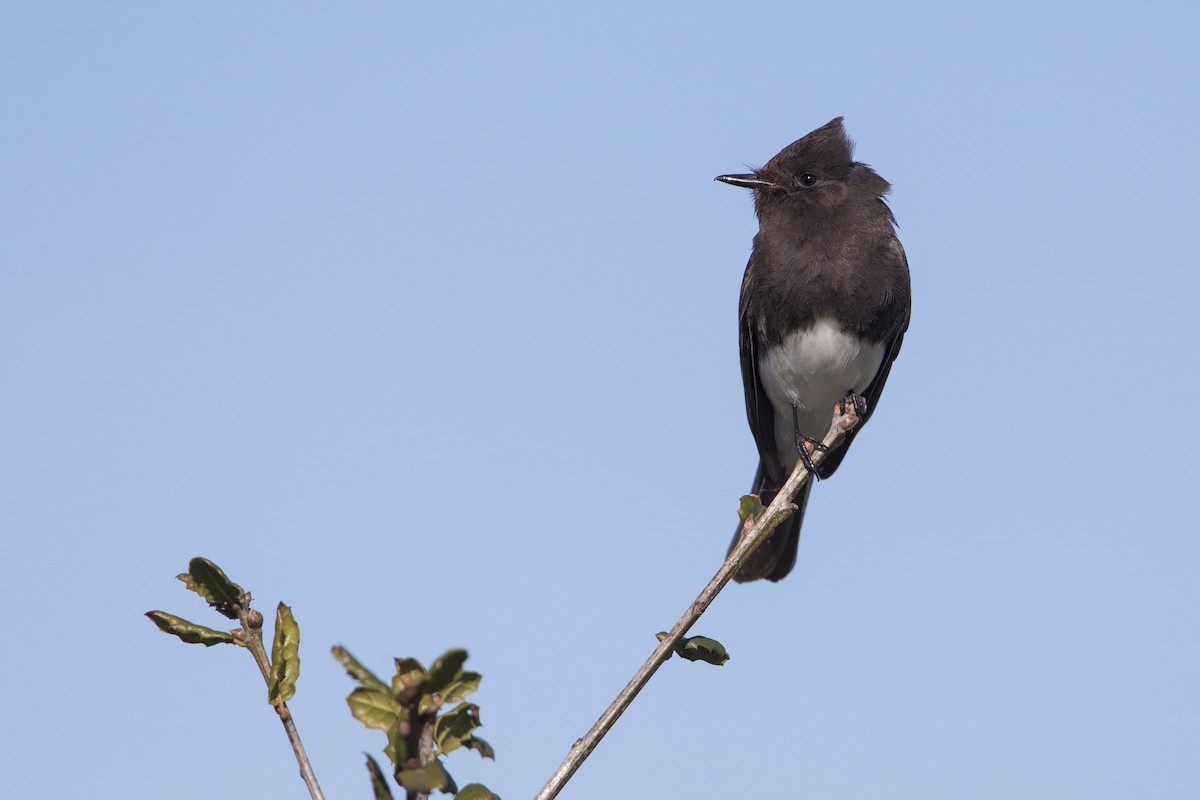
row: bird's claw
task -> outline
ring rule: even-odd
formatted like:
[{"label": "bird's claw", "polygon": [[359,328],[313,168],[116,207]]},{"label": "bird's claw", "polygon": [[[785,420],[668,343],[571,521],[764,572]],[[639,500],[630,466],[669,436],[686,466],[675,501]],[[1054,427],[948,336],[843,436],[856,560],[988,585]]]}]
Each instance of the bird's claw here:
[{"label": "bird's claw", "polygon": [[812,454],[818,451],[823,452],[827,452],[828,448],[819,440],[805,435],[797,431],[795,435],[795,443],[799,459],[803,464],[807,471],[811,473],[815,477],[820,479],[812,459]]},{"label": "bird's claw", "polygon": [[865,397],[856,393],[850,393],[838,403],[837,410],[839,414],[847,414],[851,408],[854,414],[861,419],[865,417],[868,407],[867,401]]}]

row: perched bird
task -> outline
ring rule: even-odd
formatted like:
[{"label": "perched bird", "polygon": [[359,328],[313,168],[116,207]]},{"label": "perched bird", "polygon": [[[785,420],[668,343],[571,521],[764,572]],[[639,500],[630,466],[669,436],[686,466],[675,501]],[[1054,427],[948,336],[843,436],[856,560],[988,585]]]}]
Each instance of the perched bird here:
[{"label": "perched bird", "polygon": [[[883,199],[891,185],[865,164],[851,160],[853,146],[839,117],[791,144],[751,174],[719,175],[716,180],[753,190],[759,226],[741,288],[739,315],[741,364],[748,419],[761,458],[751,491],[770,503],[800,458],[812,468],[807,444],[816,445],[828,429],[836,402],[848,398],[855,403],[865,424],[882,391],[910,320],[910,278],[905,252],[896,235],[894,215]],[[812,484],[810,479],[796,499],[797,510],[777,528],[734,577],[739,582],[783,579],[794,566],[803,516]],[[833,475],[862,424],[834,451],[827,453],[816,474],[823,479]],[[733,541],[736,545],[743,529],[740,525]]]}]

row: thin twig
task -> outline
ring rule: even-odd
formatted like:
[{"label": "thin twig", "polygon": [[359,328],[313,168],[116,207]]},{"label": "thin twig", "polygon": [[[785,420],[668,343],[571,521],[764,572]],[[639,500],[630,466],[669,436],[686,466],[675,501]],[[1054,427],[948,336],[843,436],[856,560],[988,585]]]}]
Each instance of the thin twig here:
[{"label": "thin twig", "polygon": [[[246,633],[242,641],[253,656],[268,686],[271,686],[271,664],[262,639],[262,616],[260,612],[251,609],[249,604],[250,596],[246,592],[237,607],[239,618]],[[325,800],[310,762],[298,733],[296,725],[284,700],[280,698],[271,702],[280,718],[299,765],[301,776],[309,790],[312,800]]]},{"label": "thin twig", "polygon": [[[437,758],[437,750],[435,742],[435,732],[436,712],[428,714],[421,722],[421,728],[419,738],[419,763],[424,766]],[[416,800],[428,800],[430,792],[420,792],[415,794]],[[412,713],[410,719],[417,719],[416,708],[417,704],[414,700]],[[409,796],[413,797],[415,793],[409,792]]]},{"label": "thin twig", "polygon": [[[534,800],[553,800],[662,664],[669,659],[678,643],[753,552],[794,509],[792,500],[811,475],[799,460],[795,468],[773,501],[758,519],[746,522],[741,539],[729,554],[722,566],[617,697],[582,739],[576,742],[563,762]],[[828,432],[822,442],[826,451],[833,450],[860,421],[852,408],[839,404]],[[813,465],[820,465],[826,453],[817,448],[812,455]]]}]

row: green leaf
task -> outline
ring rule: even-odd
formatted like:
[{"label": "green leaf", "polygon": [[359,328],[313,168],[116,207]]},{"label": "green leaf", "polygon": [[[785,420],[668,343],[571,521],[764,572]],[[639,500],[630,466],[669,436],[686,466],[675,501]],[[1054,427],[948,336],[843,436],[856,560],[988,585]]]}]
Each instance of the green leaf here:
[{"label": "green leaf", "polygon": [[419,700],[417,708],[417,714],[422,716],[435,713],[444,705],[440,694],[423,694]]},{"label": "green leaf", "polygon": [[300,632],[290,608],[282,603],[278,603],[273,646],[269,699],[272,703],[278,698],[285,702],[294,696],[300,670],[299,649]]},{"label": "green leaf", "polygon": [[451,649],[435,660],[430,667],[424,692],[432,694],[441,692],[458,678],[468,655],[467,651],[463,649]]},{"label": "green leaf", "polygon": [[365,754],[367,759],[367,765],[372,785],[375,800],[393,800],[393,795],[387,782],[386,777],[375,760],[369,754]]},{"label": "green leaf", "polygon": [[469,749],[475,750],[481,757],[495,760],[495,755],[494,750],[490,744],[481,738],[473,735],[468,739],[463,742],[463,746]]},{"label": "green leaf", "polygon": [[480,725],[478,705],[468,703],[462,703],[450,711],[438,717],[435,723],[434,738],[443,754],[447,754],[464,745],[465,741],[471,738],[472,731]]},{"label": "green leaf", "polygon": [[395,724],[400,713],[400,706],[390,692],[360,687],[353,690],[347,698],[347,702],[354,717],[367,727],[387,731]]},{"label": "green leaf", "polygon": [[759,496],[751,494],[741,497],[738,512],[740,519],[744,522],[751,516],[758,518],[765,508]]},{"label": "green leaf", "polygon": [[468,696],[478,690],[481,680],[481,675],[475,672],[464,671],[459,674],[458,679],[451,683],[442,693],[443,702],[448,704],[460,702]]},{"label": "green leaf", "polygon": [[401,733],[401,725],[404,721],[406,715],[398,714],[392,726],[387,729],[388,745],[384,748],[384,753],[389,759],[395,772],[404,765],[408,758],[407,749],[405,738]]},{"label": "green leaf", "polygon": [[730,657],[723,645],[719,642],[711,638],[700,636],[684,638],[675,648],[675,652],[683,658],[690,661],[700,661],[719,666],[728,661]]},{"label": "green leaf", "polygon": [[343,647],[339,645],[332,647],[332,653],[335,658],[347,671],[352,678],[360,682],[364,687],[376,689],[382,691],[390,691],[389,687],[372,672],[364,666]]},{"label": "green leaf", "polygon": [[198,594],[220,613],[230,619],[237,619],[243,591],[241,587],[231,581],[219,567],[212,562],[201,557],[195,557],[189,563],[189,572],[176,576],[191,590]]},{"label": "green leaf", "polygon": [[455,796],[455,800],[500,800],[499,796],[490,791],[487,787],[482,784],[476,783],[465,785]]},{"label": "green leaf", "polygon": [[401,659],[397,658],[395,662],[396,666],[396,673],[392,680],[392,691],[397,694],[407,689],[415,691],[420,691],[426,675],[426,671],[423,665],[414,658],[407,658]]},{"label": "green leaf", "polygon": [[145,614],[162,631],[176,636],[185,642],[203,644],[210,647],[222,643],[234,643],[233,636],[228,632],[220,631],[195,624],[176,616],[160,611],[152,611]]},{"label": "green leaf", "polygon": [[453,794],[457,792],[457,788],[451,776],[445,769],[440,760],[436,759],[418,768],[399,772],[395,777],[403,787],[411,792],[431,792],[437,790]]}]

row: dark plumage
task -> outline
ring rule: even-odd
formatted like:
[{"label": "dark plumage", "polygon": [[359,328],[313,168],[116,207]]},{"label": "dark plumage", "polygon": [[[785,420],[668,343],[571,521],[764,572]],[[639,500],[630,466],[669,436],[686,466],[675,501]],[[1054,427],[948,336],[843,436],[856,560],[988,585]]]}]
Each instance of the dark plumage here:
[{"label": "dark plumage", "polygon": [[[829,427],[835,402],[852,393],[867,400],[866,423],[880,395],[908,327],[910,312],[910,283],[906,257],[894,229],[895,219],[883,199],[891,186],[868,166],[852,160],[852,146],[839,117],[790,145],[752,174],[718,176],[718,180],[752,189],[759,226],[742,286],[739,312],[740,350],[748,420],[761,457],[752,490],[768,504],[796,465],[799,437],[822,437]],[[796,500],[798,510],[779,527],[735,577],[740,582],[765,578],[776,581],[787,575],[794,565],[802,520],[812,482],[808,482]],[[862,424],[820,464],[819,477],[826,478],[835,472]]]}]

